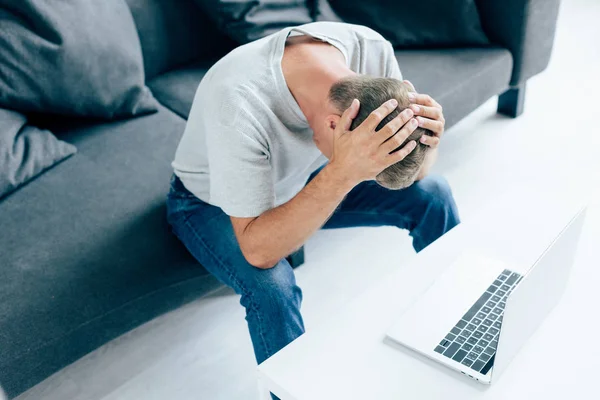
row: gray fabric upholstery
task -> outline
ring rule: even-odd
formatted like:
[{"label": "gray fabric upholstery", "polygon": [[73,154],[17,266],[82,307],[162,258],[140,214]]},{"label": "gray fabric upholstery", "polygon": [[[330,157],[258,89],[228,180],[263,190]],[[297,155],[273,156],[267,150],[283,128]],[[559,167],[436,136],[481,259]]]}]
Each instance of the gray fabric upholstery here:
[{"label": "gray fabric upholstery", "polygon": [[516,86],[522,84],[528,79],[544,70],[548,65],[552,51],[560,0],[505,0],[499,1],[477,0],[483,27],[492,43],[507,48],[512,54],[514,61],[514,68],[511,79],[511,86]]},{"label": "gray fabric upholstery", "polygon": [[157,99],[164,105],[182,117],[187,119],[198,86],[201,80],[210,67],[211,63],[198,63],[166,73],[152,80],[148,84]]},{"label": "gray fabric upholstery", "polygon": [[415,86],[418,92],[429,94],[437,100],[443,107],[446,120],[446,128],[450,128],[488,99],[502,92],[508,88],[512,67],[511,55],[506,49],[458,49],[397,51],[396,56],[404,78],[410,80]]},{"label": "gray fabric upholstery", "polygon": [[482,29],[475,0],[437,0],[421,1],[399,0],[379,0],[375,1],[353,0],[328,0],[334,10],[344,21],[368,26],[379,32],[397,48],[415,48],[483,46],[489,44],[488,40]]},{"label": "gray fabric upholstery", "polygon": [[41,129],[27,124],[27,119],[24,115],[10,110],[0,109],[0,199],[48,169],[62,161],[76,152],[76,148],[69,144],[56,138],[50,131]]},{"label": "gray fabric upholstery", "polygon": [[313,0],[195,0],[198,4],[211,18],[222,31],[239,43],[244,44],[276,32],[286,27],[305,24],[314,21]]},{"label": "gray fabric upholstery", "polygon": [[2,261],[0,269],[0,350],[0,385],[12,397],[113,338],[163,313],[198,297],[220,285],[198,265],[170,232],[165,216],[165,201],[172,172],[170,165],[176,146],[184,128],[185,121],[160,105],[159,113],[122,122],[73,127],[64,132],[53,126],[53,132],[78,147],[78,154],[45,173],[42,178],[33,181],[0,202],[0,214]]},{"label": "gray fabric upholstery", "polygon": [[313,18],[317,21],[324,21],[343,22],[342,18],[334,11],[330,4],[329,0],[312,0],[314,6],[313,13]]},{"label": "gray fabric upholstery", "polygon": [[65,0],[61,1],[11,0],[0,0],[0,95],[0,106],[24,112],[37,112],[109,118],[137,115],[155,111],[157,104],[144,84],[144,74],[141,49],[134,22],[124,0],[93,1]]},{"label": "gray fabric upholstery", "polygon": [[137,27],[142,48],[147,81],[162,73],[195,60],[215,58],[221,56],[234,47],[234,43],[223,34],[219,33],[215,25],[197,5],[191,0],[177,0],[175,7],[172,0],[126,0],[130,8]]}]

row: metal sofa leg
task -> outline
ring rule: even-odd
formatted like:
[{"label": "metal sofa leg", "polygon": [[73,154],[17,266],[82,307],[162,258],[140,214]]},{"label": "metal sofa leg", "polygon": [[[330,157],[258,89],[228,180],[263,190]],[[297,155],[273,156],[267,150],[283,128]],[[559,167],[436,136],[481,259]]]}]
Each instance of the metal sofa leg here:
[{"label": "metal sofa leg", "polygon": [[304,247],[301,247],[300,249],[286,257],[286,259],[290,264],[293,268],[295,268],[303,264],[305,260],[304,251]]},{"label": "metal sofa leg", "polygon": [[515,118],[519,116],[523,113],[524,109],[524,105],[526,88],[526,84],[524,82],[522,85],[512,88],[503,93],[499,96],[497,112],[501,114],[506,115],[510,117]]}]

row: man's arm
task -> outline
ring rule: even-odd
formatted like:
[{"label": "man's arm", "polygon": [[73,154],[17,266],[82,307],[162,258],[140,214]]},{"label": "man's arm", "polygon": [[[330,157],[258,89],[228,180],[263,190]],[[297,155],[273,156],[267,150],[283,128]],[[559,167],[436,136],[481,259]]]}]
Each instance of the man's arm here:
[{"label": "man's arm", "polygon": [[282,205],[267,211],[255,218],[242,218],[230,217],[243,253],[248,262],[258,268],[271,268],[281,259],[292,253],[303,245],[310,236],[323,225],[353,186],[351,182],[343,178],[341,174],[335,171],[335,166],[328,164],[294,198]]},{"label": "man's arm", "polygon": [[362,124],[349,134],[349,127],[358,112],[359,105],[356,99],[349,109],[344,112],[334,134],[334,148],[332,157],[328,165],[291,200],[280,206],[267,211],[255,218],[241,218],[231,217],[232,224],[241,249],[247,261],[253,266],[264,269],[273,267],[282,259],[303,245],[308,238],[325,223],[348,192],[360,182],[373,179],[388,166],[400,161],[414,149],[416,143],[412,141],[399,150],[390,154],[395,149],[416,129],[417,123],[411,110],[405,110],[380,130],[374,131],[378,125],[398,104],[395,100],[389,101],[373,112]]}]

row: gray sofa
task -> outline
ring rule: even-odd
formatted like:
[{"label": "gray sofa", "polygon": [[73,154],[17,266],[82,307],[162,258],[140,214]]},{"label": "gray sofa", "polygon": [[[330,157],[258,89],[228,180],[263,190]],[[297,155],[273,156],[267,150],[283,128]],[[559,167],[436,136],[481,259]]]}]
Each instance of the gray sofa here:
[{"label": "gray sofa", "polygon": [[[170,165],[179,139],[183,131],[197,85],[215,60],[234,47],[234,43],[197,16],[201,11],[192,0],[127,0],[135,19],[142,46],[147,85],[161,104],[157,113],[140,117],[110,122],[45,118],[39,120],[61,139],[77,146],[78,153],[0,201],[0,384],[11,398],[21,393],[60,369],[107,342],[159,315],[205,295],[220,286],[186,251],[170,233],[165,217],[165,199],[172,171]],[[494,45],[482,48],[398,50],[396,54],[403,74],[423,93],[429,93],[443,105],[448,129],[492,96],[500,95],[499,112],[513,116],[521,114],[526,81],[546,68],[550,59],[559,0],[479,0],[478,5],[484,30]],[[209,41],[216,51],[199,58],[195,49],[199,41]]]}]

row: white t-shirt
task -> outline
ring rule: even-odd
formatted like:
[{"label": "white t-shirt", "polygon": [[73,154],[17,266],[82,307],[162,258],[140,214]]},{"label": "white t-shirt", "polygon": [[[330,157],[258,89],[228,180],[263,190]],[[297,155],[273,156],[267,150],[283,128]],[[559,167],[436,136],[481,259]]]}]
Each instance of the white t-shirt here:
[{"label": "white t-shirt", "polygon": [[184,133],[172,163],[175,173],[190,192],[203,201],[219,207],[228,215],[238,217],[255,217],[292,199],[304,186],[311,173],[327,161],[313,142],[313,134],[304,115],[287,87],[280,64],[288,35],[308,35],[329,43],[339,49],[344,56],[349,68],[356,73],[402,79],[391,44],[375,31],[362,26],[332,22],[317,22],[283,30],[235,49],[211,67],[198,87]]}]

